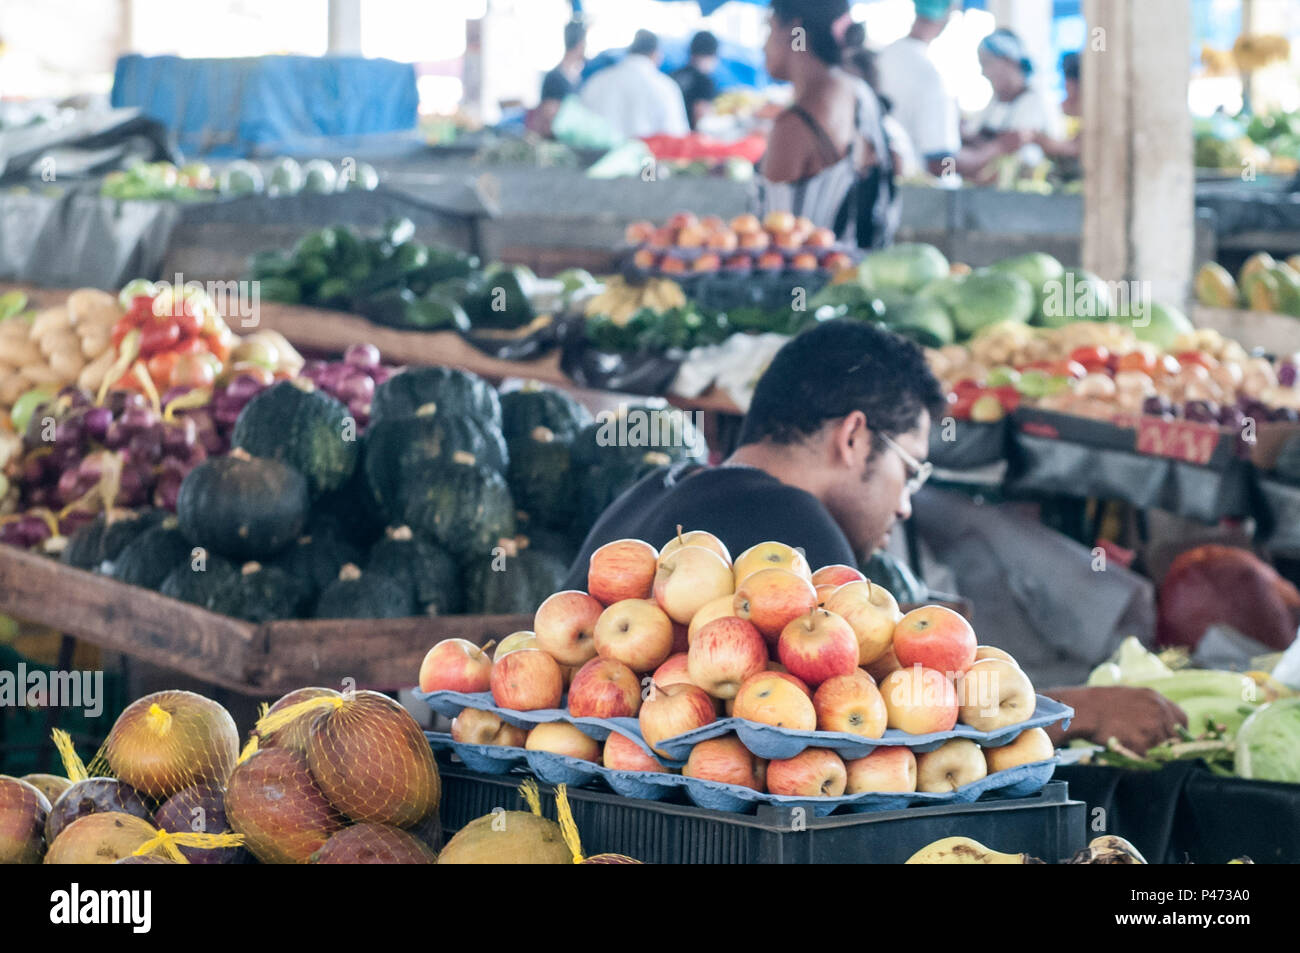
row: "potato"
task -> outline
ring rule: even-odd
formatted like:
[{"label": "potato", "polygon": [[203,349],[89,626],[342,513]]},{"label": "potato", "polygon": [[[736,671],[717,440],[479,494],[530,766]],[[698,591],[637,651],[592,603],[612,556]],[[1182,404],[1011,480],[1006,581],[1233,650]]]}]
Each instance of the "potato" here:
[{"label": "potato", "polygon": [[65,305],[71,317],[72,326],[79,328],[86,323],[97,325],[112,325],[124,314],[115,296],[99,289],[83,288],[72,292],[68,297]]},{"label": "potato", "polygon": [[44,363],[43,355],[36,343],[25,339],[11,338],[0,338],[0,362],[17,367]]},{"label": "potato", "polygon": [[67,381],[46,364],[31,364],[22,366],[19,372],[35,386],[48,385],[61,385]]},{"label": "potato", "polygon": [[30,327],[30,337],[35,340],[42,340],[51,334],[70,331],[72,324],[69,312],[66,307],[59,306],[45,309],[37,313]]},{"label": "potato", "polygon": [[111,342],[111,329],[93,326],[79,326],[78,331],[81,343],[80,352],[87,360],[92,360],[98,357],[110,348]]},{"label": "potato", "polygon": [[70,330],[56,332],[52,331],[36,339],[41,353],[47,357],[59,351],[75,351],[80,352],[80,341],[76,334]]},{"label": "potato", "polygon": [[78,388],[92,392],[97,392],[103,382],[105,376],[114,363],[115,353],[111,350],[106,350],[83,368],[77,380]]},{"label": "potato", "polygon": [[0,340],[16,340],[27,341],[30,337],[30,324],[24,319],[17,317],[11,317],[0,322]]},{"label": "potato", "polygon": [[51,371],[59,376],[64,383],[69,383],[75,380],[86,365],[86,362],[78,348],[57,351],[49,357],[49,366]]},{"label": "potato", "polygon": [[0,379],[0,405],[7,408],[12,406],[20,397],[35,385],[20,373],[13,373]]}]

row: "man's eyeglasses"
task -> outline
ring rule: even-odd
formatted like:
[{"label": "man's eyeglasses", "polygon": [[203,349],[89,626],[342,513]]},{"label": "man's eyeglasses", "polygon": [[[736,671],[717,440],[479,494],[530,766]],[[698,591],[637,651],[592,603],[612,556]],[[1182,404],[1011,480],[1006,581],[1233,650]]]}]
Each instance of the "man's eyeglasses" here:
[{"label": "man's eyeglasses", "polygon": [[909,471],[909,475],[906,486],[909,496],[915,495],[930,477],[933,471],[933,464],[928,461],[923,462],[919,461],[905,450],[894,440],[881,432],[880,436],[883,442],[900,457]]}]

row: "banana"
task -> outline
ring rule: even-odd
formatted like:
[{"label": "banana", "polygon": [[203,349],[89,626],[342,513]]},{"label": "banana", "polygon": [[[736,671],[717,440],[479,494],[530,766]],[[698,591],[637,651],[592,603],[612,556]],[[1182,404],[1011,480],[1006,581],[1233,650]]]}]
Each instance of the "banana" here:
[{"label": "banana", "polygon": [[1042,863],[1042,861],[1021,853],[1013,854],[996,851],[970,838],[961,836],[951,836],[936,841],[924,847],[911,856],[905,864],[1019,864]]},{"label": "banana", "polygon": [[1105,835],[1092,840],[1088,846],[1075,854],[1067,863],[1072,864],[1146,864],[1147,862],[1140,852],[1127,840],[1116,835]]}]

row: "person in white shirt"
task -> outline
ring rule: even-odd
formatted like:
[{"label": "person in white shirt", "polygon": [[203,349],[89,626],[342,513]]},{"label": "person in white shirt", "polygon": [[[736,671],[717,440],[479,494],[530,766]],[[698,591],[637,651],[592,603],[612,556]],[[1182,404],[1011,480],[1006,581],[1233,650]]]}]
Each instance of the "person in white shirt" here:
[{"label": "person in white shirt", "polygon": [[660,56],[657,37],[649,31],[639,30],[622,61],[597,73],[588,79],[580,94],[582,104],[608,122],[625,136],[635,138],[661,134],[684,137],[690,130],[682,93],[676,82],[659,69]]},{"label": "person in white shirt", "polygon": [[880,94],[890,103],[890,114],[906,131],[916,155],[929,173],[938,176],[959,171],[954,160],[961,151],[959,116],[956,100],[949,93],[937,68],[929,55],[930,44],[945,28],[953,0],[915,0],[915,18],[909,34],[881,50],[876,58]]}]

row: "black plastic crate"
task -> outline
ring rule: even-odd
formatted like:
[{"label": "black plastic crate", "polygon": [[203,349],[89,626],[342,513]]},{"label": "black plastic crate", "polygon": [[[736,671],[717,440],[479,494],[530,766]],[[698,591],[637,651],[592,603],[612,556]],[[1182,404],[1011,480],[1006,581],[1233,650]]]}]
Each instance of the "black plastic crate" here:
[{"label": "black plastic crate", "polygon": [[[901,863],[923,846],[946,836],[969,836],[999,851],[1026,853],[1052,863],[1066,858],[1086,844],[1085,804],[1068,799],[1066,784],[1054,781],[1030,797],[819,818],[762,804],[755,815],[729,814],[688,805],[631,799],[600,790],[569,788],[567,792],[586,855],[617,852],[648,863],[810,864],[815,863]],[[440,760],[443,787],[441,819],[448,838],[472,820],[495,809],[528,810],[517,789],[527,775],[483,776]],[[543,812],[555,818],[553,787],[541,784]]]}]

